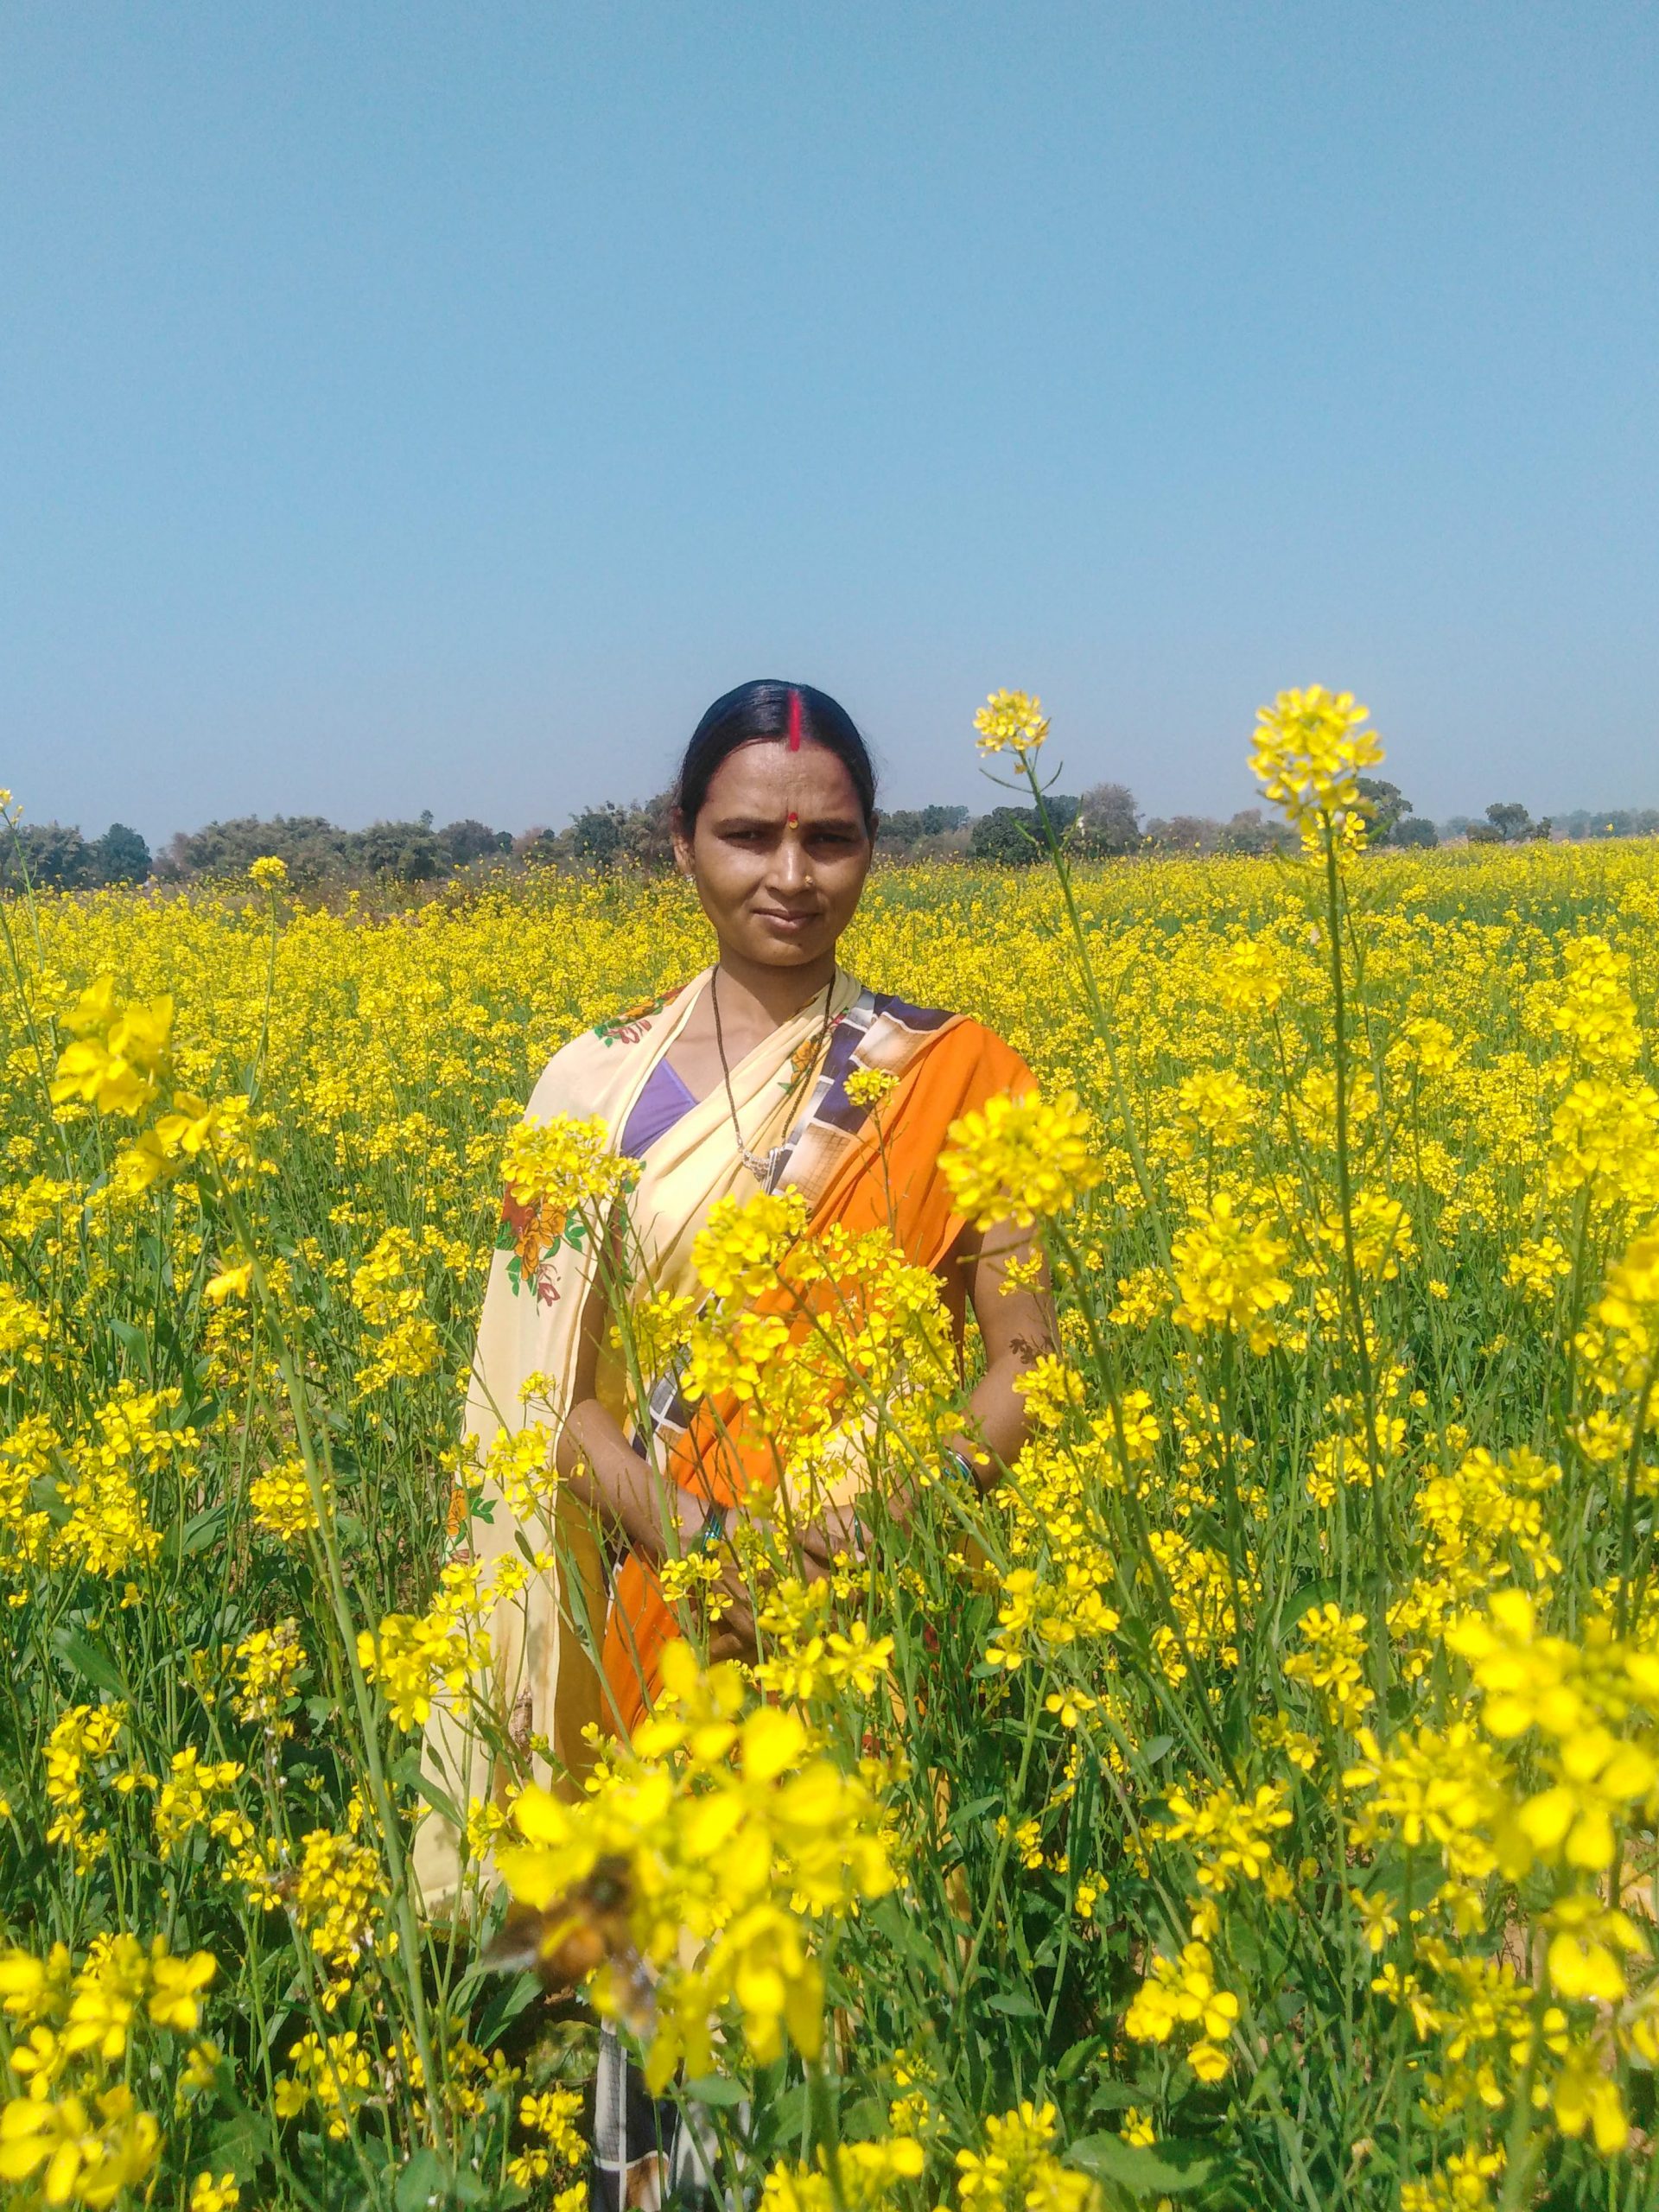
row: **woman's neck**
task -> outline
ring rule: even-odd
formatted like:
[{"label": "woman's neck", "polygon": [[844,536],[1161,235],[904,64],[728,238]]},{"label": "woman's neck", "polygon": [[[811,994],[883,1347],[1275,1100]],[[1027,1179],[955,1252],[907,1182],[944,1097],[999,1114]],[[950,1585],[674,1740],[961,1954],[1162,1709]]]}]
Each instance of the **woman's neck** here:
[{"label": "woman's neck", "polygon": [[794,1018],[815,1001],[822,1003],[832,985],[836,968],[833,951],[814,963],[785,968],[773,967],[734,957],[722,951],[716,965],[722,1015],[758,1042],[760,1038]]}]

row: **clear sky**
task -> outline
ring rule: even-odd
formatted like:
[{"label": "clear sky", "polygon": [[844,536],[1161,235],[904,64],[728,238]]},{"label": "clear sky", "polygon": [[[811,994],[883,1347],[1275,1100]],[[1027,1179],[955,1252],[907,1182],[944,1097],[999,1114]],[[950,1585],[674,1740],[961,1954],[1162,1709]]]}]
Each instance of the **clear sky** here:
[{"label": "clear sky", "polygon": [[0,775],[35,817],[165,832],[238,811],[478,817],[513,830],[659,788],[702,706],[748,675],[801,677],[838,693],[872,735],[893,804],[983,800],[969,717],[993,684],[1041,690],[1072,788],[1113,776],[1154,810],[1229,811],[1250,798],[1244,754],[1255,704],[1280,686],[1322,679],[1366,698],[1420,812],[1659,803],[1659,10],[1620,0],[1256,0],[1256,4],[603,0],[280,0],[270,6],[0,0]]}]

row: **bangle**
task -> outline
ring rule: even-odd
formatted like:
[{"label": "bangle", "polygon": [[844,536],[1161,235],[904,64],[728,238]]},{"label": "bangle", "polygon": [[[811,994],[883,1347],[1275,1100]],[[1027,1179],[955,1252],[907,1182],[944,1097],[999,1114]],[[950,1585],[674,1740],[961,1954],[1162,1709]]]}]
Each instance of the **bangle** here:
[{"label": "bangle", "polygon": [[964,1454],[952,1447],[945,1447],[944,1455],[946,1461],[953,1465],[974,1495],[980,1495],[982,1488],[975,1470]]},{"label": "bangle", "polygon": [[684,1555],[697,1555],[713,1552],[724,1541],[727,1535],[726,1508],[715,1503],[711,1505],[705,1519],[695,1535],[684,1548]]}]

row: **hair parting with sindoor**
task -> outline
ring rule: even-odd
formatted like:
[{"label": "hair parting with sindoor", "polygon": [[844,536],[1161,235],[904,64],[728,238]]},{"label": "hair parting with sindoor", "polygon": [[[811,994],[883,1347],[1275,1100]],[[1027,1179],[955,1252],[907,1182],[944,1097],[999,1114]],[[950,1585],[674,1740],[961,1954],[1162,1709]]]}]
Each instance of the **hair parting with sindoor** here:
[{"label": "hair parting with sindoor", "polygon": [[867,830],[873,829],[875,808],[875,772],[864,740],[847,711],[830,696],[812,687],[772,680],[754,680],[736,687],[715,701],[702,715],[687,747],[676,789],[676,805],[687,833],[694,826],[716,771],[738,747],[756,741],[780,741],[796,751],[804,741],[826,747],[841,760],[853,783]]}]

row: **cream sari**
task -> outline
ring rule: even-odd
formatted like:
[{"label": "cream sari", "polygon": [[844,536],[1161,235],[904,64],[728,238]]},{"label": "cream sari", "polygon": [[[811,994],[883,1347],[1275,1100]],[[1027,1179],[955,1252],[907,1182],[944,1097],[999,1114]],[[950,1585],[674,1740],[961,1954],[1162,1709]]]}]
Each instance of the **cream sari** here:
[{"label": "cream sari", "polygon": [[[717,1200],[787,1187],[803,1194],[810,1219],[889,1226],[912,1260],[936,1268],[962,1230],[936,1168],[951,1119],[999,1090],[1024,1090],[1032,1080],[1023,1061],[980,1024],[870,992],[838,969],[826,1003],[819,995],[730,1070],[730,1084],[691,1106],[648,1147],[627,1203],[631,1300],[652,1292],[697,1297],[691,1248]],[[464,1540],[480,1563],[537,1559],[523,1589],[494,1607],[489,1679],[473,1683],[469,1699],[434,1704],[422,1760],[429,1791],[465,1817],[474,1802],[503,1804],[511,1786],[527,1779],[568,1787],[589,1764],[599,1729],[628,1730],[652,1694],[652,1656],[675,1631],[646,1564],[601,1557],[586,1516],[556,1501],[547,1527],[522,1528],[499,1489],[488,1484]],[[508,1201],[490,1274],[465,1414],[464,1444],[482,1460],[502,1433],[540,1424],[555,1436],[571,1403],[585,1303],[597,1280],[599,1256],[585,1225]],[[650,1077],[679,1037],[709,981],[708,969],[681,990],[582,1035],[554,1057],[531,1094],[525,1118],[601,1117],[615,1147]],[[597,1393],[634,1446],[671,1483],[704,1497],[741,1494],[712,1468],[708,1427],[721,1420],[719,1404],[686,1405],[673,1372],[634,1392],[618,1357],[603,1356]],[[434,1804],[416,1830],[412,1864],[429,1912],[452,1907],[470,1875],[456,1824]],[[849,1098],[847,1078],[864,1068],[896,1077],[875,1141],[871,1113]],[[497,1758],[467,1713],[481,1706],[514,1758]],[[626,1630],[621,1657],[601,1672],[607,1614]],[[737,1131],[766,1170],[760,1182],[743,1160]],[[488,1878],[484,1859],[469,1877]]]},{"label": "cream sari", "polygon": [[[650,1148],[627,1205],[643,1281],[658,1291],[695,1293],[691,1246],[716,1200],[760,1187],[741,1159],[731,1118],[734,1107],[748,1150],[762,1156],[782,1146],[811,1088],[797,1056],[809,1056],[825,1026],[825,1000],[816,995],[806,1009],[776,1030],[730,1071],[731,1104],[722,1086],[688,1109]],[[603,1719],[602,1682],[594,1660],[604,1625],[604,1565],[582,1515],[555,1509],[557,1564],[532,1574],[524,1592],[494,1609],[491,1681],[476,1686],[536,1780],[550,1785],[556,1770],[581,1772],[591,1754],[582,1730]],[[557,1433],[575,1378],[583,1311],[598,1269],[591,1237],[572,1242],[534,1206],[507,1220],[493,1258],[464,1417],[463,1448],[482,1459],[501,1430],[540,1421]],[[524,1118],[543,1123],[556,1116],[602,1118],[616,1144],[652,1072],[673,1046],[708,982],[709,969],[675,994],[582,1034],[554,1056],[531,1093]],[[447,1701],[433,1710],[423,1759],[429,1778],[463,1814],[471,1801],[497,1796],[499,1779],[482,1739]],[[416,1832],[413,1865],[429,1910],[454,1899],[462,1878],[455,1827],[434,1808]],[[523,1531],[493,1484],[466,1537],[472,1556],[486,1566],[524,1546],[546,1553],[546,1530]],[[622,1365],[613,1357],[601,1360],[599,1395],[625,1427],[631,1427]],[[831,1026],[860,999],[860,986],[837,969],[828,1008]]]}]

